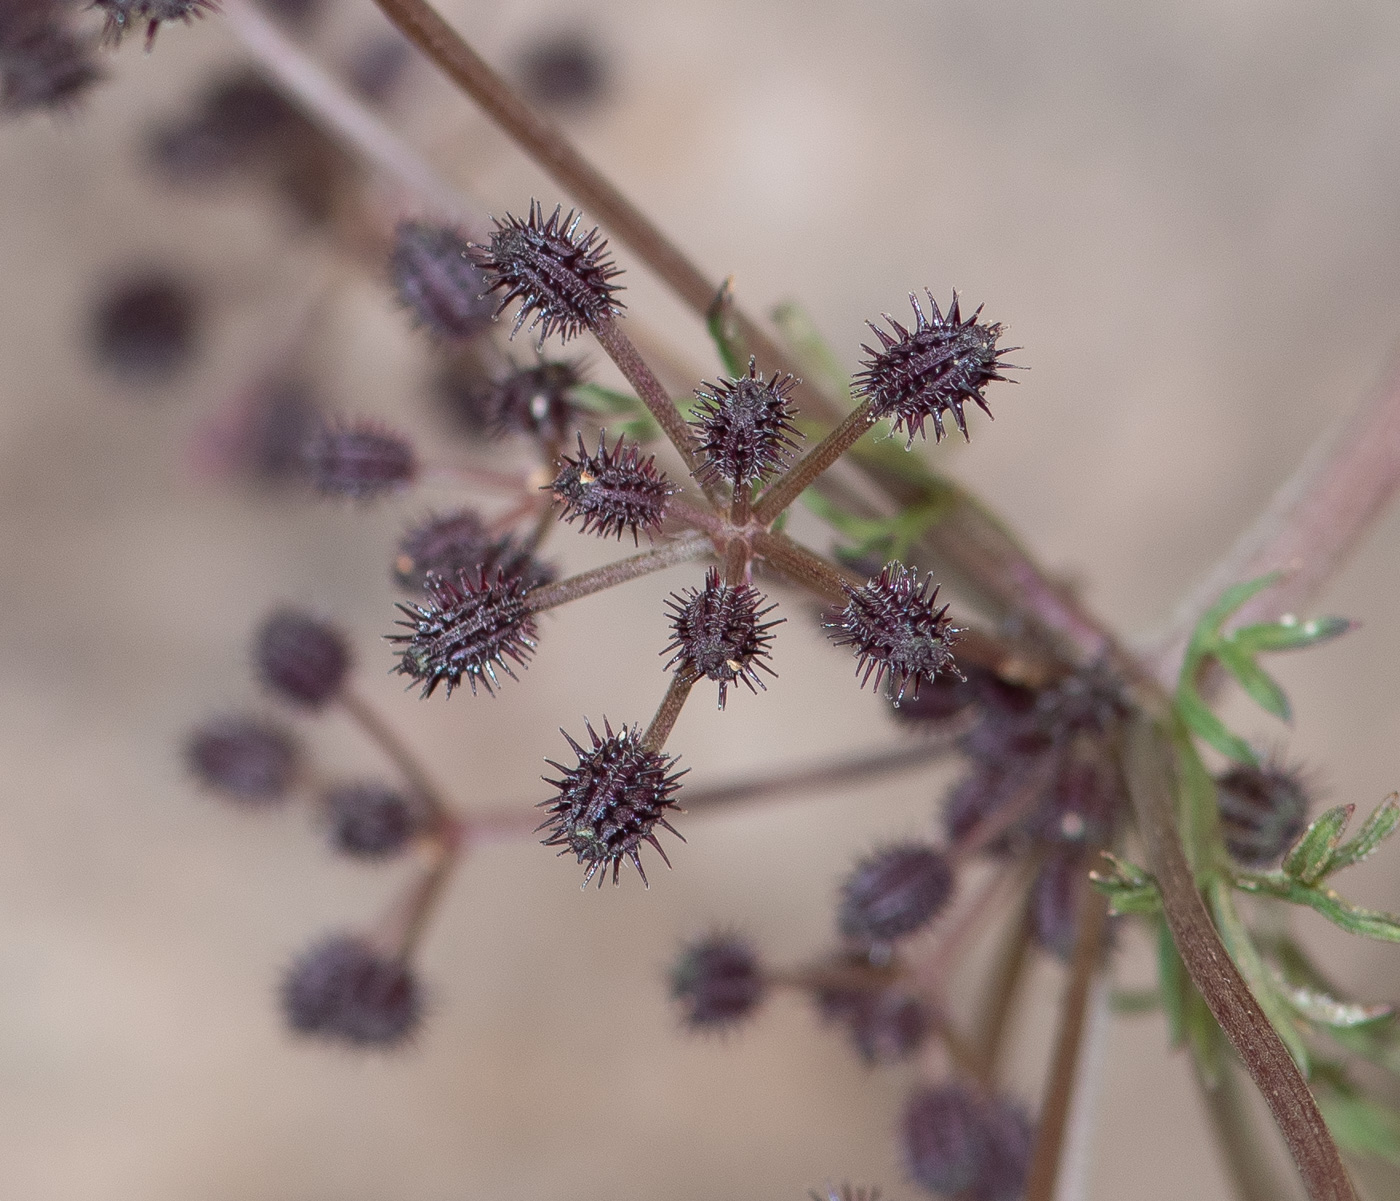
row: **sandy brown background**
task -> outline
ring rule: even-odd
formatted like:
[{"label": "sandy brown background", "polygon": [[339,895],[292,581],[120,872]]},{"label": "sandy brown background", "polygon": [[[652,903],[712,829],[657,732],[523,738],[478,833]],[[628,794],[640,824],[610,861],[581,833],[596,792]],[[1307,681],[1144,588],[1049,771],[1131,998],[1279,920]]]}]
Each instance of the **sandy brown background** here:
[{"label": "sandy brown background", "polygon": [[[177,762],[181,731],[208,711],[254,699],[244,647],[257,618],[276,600],[315,605],[352,628],[366,683],[468,805],[539,799],[541,761],[585,715],[642,721],[661,692],[662,595],[691,578],[684,569],[572,607],[554,620],[522,686],[423,705],[387,677],[388,549],[403,522],[453,495],[440,487],[373,510],[274,504],[198,477],[186,448],[199,425],[275,353],[288,321],[334,282],[317,355],[336,405],[434,432],[419,392],[424,352],[376,281],[353,277],[253,191],[200,199],[161,191],[134,162],[145,125],[185,104],[202,78],[240,56],[232,36],[215,20],[164,32],[152,57],[128,44],[82,117],[0,128],[0,1188],[19,1201],[793,1200],[828,1178],[879,1182],[893,1198],[912,1197],[890,1139],[910,1071],[868,1072],[794,1000],[780,997],[741,1037],[713,1044],[683,1038],[664,1000],[661,974],[678,940],[716,922],[742,924],[775,959],[793,962],[826,944],[834,882],[852,855],[883,836],[927,829],[947,771],[690,823],[672,873],[579,896],[576,871],[530,844],[485,850],[463,870],[426,950],[432,1018],[410,1052],[367,1059],[291,1043],[271,1003],[279,968],[314,935],[373,915],[397,873],[334,862],[300,813],[248,818],[197,794]],[[1384,378],[1400,324],[1400,14],[1391,3],[914,2],[443,3],[502,64],[546,28],[591,29],[615,65],[610,100],[569,127],[597,160],[716,276],[730,272],[753,309],[797,295],[853,365],[865,317],[901,310],[909,288],[960,289],[1009,325],[1029,374],[995,396],[996,425],[978,419],[974,446],[937,451],[1120,627],[1145,639],[1329,422]],[[1278,664],[1300,718],[1290,734],[1236,700],[1231,720],[1321,766],[1332,797],[1370,807],[1399,784],[1400,514],[1391,514],[1324,602],[1364,624],[1340,645]],[[793,604],[774,659],[781,678],[765,696],[686,710],[673,740],[700,781],[895,739],[898,732]],[[1226,1196],[1183,1059],[1166,1051],[1159,1019],[1116,1022],[1107,1040],[1089,1194],[1096,1201]],[[108,272],[155,259],[198,275],[212,307],[199,365],[171,388],[143,394],[109,386],[86,366],[78,340],[87,298]],[[424,69],[393,115],[419,146],[499,212],[555,190]],[[1335,936],[1321,954],[1367,998],[1400,995],[1400,952]],[[634,268],[629,303],[713,370],[696,325]],[[1045,970],[1023,1034],[1017,1089],[1032,1099],[1059,977]],[[1357,901],[1400,908],[1395,849],[1347,882]],[[344,0],[321,38],[330,58],[379,19],[366,2]],[[377,762],[331,719],[313,737],[337,767]],[[607,552],[564,531],[555,551],[575,567]],[[1371,1198],[1400,1195],[1376,1176]]]}]

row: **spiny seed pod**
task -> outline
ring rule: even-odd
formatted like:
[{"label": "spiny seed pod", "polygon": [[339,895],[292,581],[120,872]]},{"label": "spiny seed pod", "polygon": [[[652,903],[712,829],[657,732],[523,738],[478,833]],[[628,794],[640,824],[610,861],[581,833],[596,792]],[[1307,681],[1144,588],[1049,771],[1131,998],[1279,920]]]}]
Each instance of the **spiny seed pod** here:
[{"label": "spiny seed pod", "polygon": [[670,972],[671,997],[682,1006],[684,1023],[694,1029],[718,1030],[734,1026],[751,1015],[763,1000],[766,989],[758,958],[749,942],[734,934],[715,933],[690,944],[684,948]]},{"label": "spiny seed pod", "polygon": [[524,602],[528,587],[520,578],[509,578],[498,569],[493,580],[479,569],[475,581],[464,571],[458,571],[455,581],[429,574],[426,581],[427,605],[397,605],[409,620],[397,622],[412,633],[388,635],[389,642],[405,644],[397,671],[423,684],[421,697],[431,696],[439,684],[445,684],[447,696],[466,678],[475,696],[479,682],[489,695],[500,685],[497,669],[517,680],[508,660],[523,668],[536,649],[537,624]]},{"label": "spiny seed pod", "polygon": [[399,585],[417,594],[424,588],[429,574],[454,580],[461,570],[474,579],[483,573],[490,579],[499,572],[532,588],[553,580],[555,572],[551,566],[536,559],[510,535],[492,538],[478,515],[468,508],[446,514],[431,516],[408,530],[401,539],[393,567]]},{"label": "spiny seed pod", "polygon": [[1036,944],[1067,963],[1073,953],[1076,937],[1081,889],[1089,870],[1082,853],[1076,848],[1060,848],[1042,860],[1028,897],[1031,933]]},{"label": "spiny seed pod", "polygon": [[836,619],[825,624],[835,645],[850,645],[858,658],[857,675],[863,671],[862,687],[873,678],[877,690],[888,673],[895,702],[901,700],[910,683],[917,698],[920,684],[944,671],[959,675],[950,648],[958,632],[946,618],[947,605],[936,607],[938,589],[929,575],[921,585],[917,573],[892,560],[877,577],[860,588],[844,585],[849,603]]},{"label": "spiny seed pod", "polygon": [[553,443],[561,442],[578,421],[580,411],[570,397],[570,391],[583,381],[580,361],[544,360],[530,367],[516,369],[492,385],[483,395],[484,418],[488,428],[493,432],[526,434]]},{"label": "spiny seed pod", "polygon": [[602,51],[590,38],[580,31],[568,31],[549,35],[526,48],[519,60],[520,87],[533,104],[573,111],[589,108],[602,98],[608,90],[608,65]]},{"label": "spiny seed pod", "polygon": [[389,857],[401,850],[422,826],[423,811],[400,792],[376,782],[356,782],[336,786],[329,790],[323,799],[332,845],[339,851],[358,858],[377,859]]},{"label": "spiny seed pod", "polygon": [[468,239],[451,226],[421,221],[402,221],[396,227],[389,271],[400,302],[410,311],[417,322],[443,339],[470,339],[490,328],[494,303],[484,297],[489,283],[470,256]]},{"label": "spiny seed pod", "polygon": [[551,486],[554,496],[564,504],[563,520],[570,523],[581,517],[581,532],[595,532],[600,538],[615,534],[619,540],[624,530],[631,530],[636,545],[639,529],[646,529],[649,533],[660,526],[670,496],[677,491],[665,474],[656,469],[654,455],[642,460],[640,447],[634,443],[625,448],[622,436],[610,452],[606,446],[605,433],[601,431],[597,455],[587,454],[582,437],[578,435],[579,458],[562,457],[560,470]]},{"label": "spiny seed pod", "polygon": [[308,439],[303,449],[303,464],[312,486],[324,495],[344,497],[361,501],[375,499],[409,484],[417,476],[418,464],[412,445],[405,439],[374,422],[358,421],[347,424],[326,423]]},{"label": "spiny seed pod", "polygon": [[103,78],[103,72],[93,59],[90,45],[67,28],[56,13],[46,11],[39,5],[17,4],[14,12],[0,10],[0,115],[15,116],[42,109],[62,110],[72,107],[89,88]]},{"label": "spiny seed pod", "polygon": [[159,26],[163,22],[179,20],[187,23],[219,8],[215,0],[92,0],[91,6],[107,14],[103,37],[111,45],[118,45],[127,31],[144,20],[147,24],[146,46],[148,50],[153,46]]},{"label": "spiny seed pod", "polygon": [[517,298],[521,305],[511,333],[513,338],[532,313],[531,332],[539,328],[539,344],[557,330],[563,342],[587,329],[594,329],[623,310],[615,296],[620,287],[611,282],[621,272],[605,254],[607,244],[596,227],[584,235],[578,229],[582,216],[573,210],[561,219],[561,205],[546,220],[539,202],[531,200],[528,221],[508,215],[504,222],[498,220],[488,246],[472,246],[473,258],[484,273],[490,290],[505,292],[496,310],[497,317]]},{"label": "spiny seed pod", "polygon": [[889,696],[891,714],[901,723],[921,728],[936,729],[953,723],[967,714],[977,701],[977,692],[974,682],[975,675],[980,669],[973,667],[968,669],[967,678],[946,672],[923,684],[918,694],[906,696],[898,703]]},{"label": "spiny seed pod", "polygon": [[198,293],[185,281],[161,269],[145,270],[119,280],[99,298],[90,319],[89,340],[93,357],[99,367],[132,383],[156,383],[168,381],[190,362],[196,350],[202,308]]},{"label": "spiny seed pod", "polygon": [[1311,800],[1309,787],[1301,769],[1270,761],[1259,767],[1241,765],[1233,768],[1217,779],[1217,797],[1224,840],[1231,855],[1244,865],[1262,867],[1277,861],[1303,832]]},{"label": "spiny seed pod", "polygon": [[728,684],[739,679],[753,691],[766,687],[755,671],[756,667],[776,675],[765,661],[773,635],[767,632],[786,619],[764,622],[760,621],[778,606],[759,607],[766,598],[750,585],[722,585],[718,570],[710,568],[703,589],[689,589],[683,594],[673,593],[668,602],[674,639],[660,653],[675,653],[665,667],[687,675],[704,676],[719,683],[719,709],[725,708]]},{"label": "spiny seed pod", "polygon": [[838,911],[838,925],[844,937],[861,942],[881,942],[903,937],[921,928],[942,910],[951,897],[955,881],[954,871],[947,857],[933,846],[910,842],[886,847],[861,860],[843,883]]},{"label": "spiny seed pod", "polygon": [[302,611],[283,608],[270,615],[259,630],[255,645],[255,660],[262,683],[282,698],[316,710],[338,696],[351,667],[351,654],[344,636],[332,625]]},{"label": "spiny seed pod", "polygon": [[422,1017],[422,992],[409,966],[399,959],[381,953],[360,935],[334,935],[313,946],[295,961],[282,982],[281,997],[285,1017],[294,1032],[359,1046],[391,1046],[402,1043],[415,1031]]},{"label": "spiny seed pod", "polygon": [[296,741],[281,727],[254,717],[227,716],[209,720],[191,733],[185,747],[186,760],[193,774],[203,783],[233,801],[253,807],[267,806],[285,800],[296,773],[298,757]]},{"label": "spiny seed pod", "polygon": [[1032,1145],[1032,1128],[1022,1109],[1014,1103],[997,1096],[985,1096],[960,1083],[954,1082],[914,1093],[906,1105],[903,1121],[903,1147],[910,1174],[918,1183],[933,1192],[970,1201],[1018,1201],[1024,1189]]},{"label": "spiny seed pod", "polygon": [[591,747],[586,749],[561,730],[577,757],[576,767],[566,767],[551,760],[546,761],[562,774],[559,780],[544,779],[559,791],[557,798],[539,803],[550,814],[539,828],[550,831],[542,845],[562,847],[558,854],[575,853],[578,862],[586,866],[584,887],[598,872],[600,888],[611,864],[614,885],[618,880],[622,860],[629,858],[645,885],[649,886],[637,852],[642,842],[652,844],[669,868],[669,861],[653,831],[658,825],[680,837],[666,819],[666,814],[677,809],[674,799],[683,772],[669,772],[676,759],[642,744],[640,727],[624,727],[616,735],[605,719],[603,738],[586,722]]},{"label": "spiny seed pod", "polygon": [[699,401],[690,424],[703,462],[695,476],[707,484],[722,479],[737,488],[747,487],[786,467],[798,444],[793,435],[801,436],[792,421],[795,412],[787,398],[798,382],[792,375],[776,375],[767,383],[757,371],[755,358],[750,357],[747,376],[704,384],[694,392]]},{"label": "spiny seed pod", "polygon": [[1011,366],[1000,362],[1000,356],[1011,351],[996,348],[1002,326],[978,323],[981,307],[969,318],[962,320],[956,291],[946,317],[927,291],[933,317],[926,316],[914,292],[909,297],[917,319],[912,332],[886,314],[885,318],[898,336],[892,336],[872,323],[866,322],[881,342],[881,349],[862,347],[870,356],[855,379],[854,392],[872,402],[874,416],[894,418],[895,429],[904,428],[911,446],[915,435],[925,436],[924,421],[932,419],[936,441],[944,437],[943,413],[950,411],[959,431],[968,437],[963,405],[970,400],[990,415],[982,389],[990,382],[1006,379],[998,372]]},{"label": "spiny seed pod", "polygon": [[932,1018],[926,1006],[915,996],[898,988],[874,989],[846,988],[822,988],[814,994],[822,1019],[845,1029],[862,1060],[869,1066],[898,1062],[908,1058],[922,1046],[932,1026]]}]

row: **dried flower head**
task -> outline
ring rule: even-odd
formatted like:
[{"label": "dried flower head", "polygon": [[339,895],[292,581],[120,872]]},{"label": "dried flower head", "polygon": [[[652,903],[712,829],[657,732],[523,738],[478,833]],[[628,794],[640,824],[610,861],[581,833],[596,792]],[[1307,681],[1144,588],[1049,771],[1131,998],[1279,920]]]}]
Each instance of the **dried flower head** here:
[{"label": "dried flower head", "polygon": [[930,1191],[965,1201],[1018,1201],[1024,1189],[1032,1145],[1032,1127],[1019,1105],[997,1096],[985,1096],[958,1081],[916,1092],[906,1104],[903,1122],[904,1151],[911,1177]]},{"label": "dried flower head", "polygon": [[639,727],[625,727],[616,735],[605,719],[603,738],[586,722],[591,747],[583,748],[561,729],[578,759],[574,768],[546,761],[562,774],[559,780],[545,780],[559,791],[557,797],[540,803],[550,814],[539,828],[550,832],[542,845],[562,847],[558,854],[575,853],[578,863],[586,865],[585,886],[601,869],[600,888],[610,864],[616,885],[623,859],[630,860],[647,886],[647,880],[637,852],[644,841],[654,847],[669,867],[669,862],[653,831],[658,825],[675,834],[665,815],[678,809],[673,798],[683,772],[671,772],[675,758],[644,746]]},{"label": "dried flower head", "polygon": [[253,807],[270,805],[285,799],[296,773],[298,756],[296,741],[282,727],[255,717],[226,716],[209,720],[191,733],[185,747],[186,760],[193,774],[202,782],[231,800]]},{"label": "dried flower head", "polygon": [[369,859],[387,858],[401,850],[423,825],[423,810],[398,790],[373,781],[361,781],[334,786],[326,794],[323,801],[332,844],[337,850],[352,856]]},{"label": "dried flower head", "polygon": [[714,933],[686,946],[670,971],[671,997],[682,1005],[685,1024],[696,1029],[721,1029],[734,1026],[751,1015],[765,997],[765,983],[756,953],[747,941],[731,933]]},{"label": "dried flower head", "polygon": [[690,423],[703,462],[695,475],[706,483],[722,479],[737,488],[751,485],[787,466],[798,444],[793,435],[801,436],[792,421],[795,411],[787,398],[798,382],[792,375],[776,375],[768,382],[757,372],[756,358],[750,357],[747,375],[700,386],[695,394],[699,400]]},{"label": "dried flower head", "polygon": [[167,382],[189,363],[195,352],[202,308],[199,296],[187,282],[161,269],[145,270],[121,279],[99,297],[90,319],[89,340],[94,359],[103,370],[136,383]]},{"label": "dried flower head", "polygon": [[375,422],[361,420],[348,423],[325,422],[306,442],[302,453],[304,468],[311,483],[322,494],[364,501],[375,499],[405,486],[417,476],[418,466],[412,443]]},{"label": "dried flower head", "polygon": [[411,633],[388,635],[388,641],[405,645],[396,671],[422,683],[422,697],[430,696],[443,683],[448,696],[466,677],[474,696],[479,682],[490,695],[500,684],[497,669],[516,680],[511,662],[524,668],[537,646],[535,621],[525,602],[527,586],[521,578],[510,578],[498,569],[492,578],[479,569],[475,579],[461,569],[453,580],[430,574],[426,582],[427,605],[397,605],[409,620],[397,622]]},{"label": "dried flower head", "polygon": [[621,272],[605,254],[607,244],[596,227],[585,234],[578,231],[582,216],[573,210],[561,219],[561,205],[546,220],[539,202],[531,200],[528,221],[508,215],[504,223],[498,219],[489,246],[472,246],[473,258],[484,273],[490,290],[505,292],[496,310],[497,317],[517,298],[521,305],[510,336],[514,336],[532,313],[530,332],[539,327],[539,343],[557,330],[564,342],[586,329],[594,329],[623,310],[614,295],[621,288],[612,282]]},{"label": "dried flower head", "polygon": [[640,447],[635,443],[625,446],[621,436],[610,452],[606,447],[605,432],[601,432],[597,455],[588,455],[582,439],[578,434],[578,459],[562,456],[559,472],[551,486],[554,496],[564,504],[563,520],[570,523],[581,517],[581,532],[595,532],[600,538],[615,534],[620,539],[624,530],[631,530],[636,544],[640,528],[651,532],[660,526],[670,496],[677,491],[664,473],[656,469],[654,455],[642,460]]},{"label": "dried flower head", "polygon": [[299,610],[284,609],[273,612],[265,621],[256,636],[255,657],[259,675],[266,686],[282,698],[313,709],[320,708],[337,696],[342,689],[351,665],[350,648],[341,632],[329,623]]},{"label": "dried flower head", "polygon": [[282,982],[281,999],[286,1021],[295,1032],[359,1046],[391,1046],[401,1043],[415,1031],[422,1017],[422,994],[410,967],[398,958],[383,954],[359,935],[334,935],[313,946],[295,961]]},{"label": "dried flower head", "polygon": [[470,256],[468,240],[452,226],[423,221],[401,221],[396,228],[390,260],[390,274],[399,299],[420,324],[443,339],[470,339],[491,326],[494,304],[485,294],[489,283]]},{"label": "dried flower head", "polygon": [[1302,769],[1273,760],[1261,766],[1237,765],[1217,779],[1217,798],[1223,835],[1228,851],[1240,862],[1248,866],[1263,867],[1277,861],[1304,831],[1311,802],[1311,790]]},{"label": "dried flower head", "polygon": [[920,684],[946,671],[958,675],[950,648],[958,631],[946,618],[947,605],[936,607],[938,588],[929,576],[920,584],[917,573],[895,560],[887,564],[879,576],[860,588],[844,585],[849,603],[835,620],[825,623],[835,644],[852,646],[858,658],[857,675],[863,670],[862,687],[873,677],[877,690],[888,673],[892,693],[898,703],[912,682],[914,697],[918,696]]},{"label": "dried flower head", "polygon": [[83,94],[104,75],[94,60],[91,45],[68,28],[57,11],[36,3],[0,5],[0,115],[15,116],[41,109],[64,109],[72,107]]},{"label": "dried flower head", "polygon": [[106,22],[103,35],[104,41],[114,45],[118,45],[128,30],[143,21],[147,22],[146,46],[148,50],[153,46],[161,22],[180,20],[187,23],[219,8],[215,0],[92,0],[92,7],[106,13]]},{"label": "dried flower head", "polygon": [[447,514],[430,516],[405,532],[400,542],[393,566],[396,582],[416,594],[424,588],[430,573],[446,579],[456,579],[459,572],[464,570],[471,579],[484,574],[490,579],[500,572],[510,579],[519,579],[529,588],[552,581],[556,574],[553,568],[537,559],[511,535],[492,538],[481,519],[472,509],[462,509]]},{"label": "dried flower head", "polygon": [[872,323],[867,323],[882,344],[880,350],[862,346],[869,356],[855,380],[855,392],[873,403],[874,416],[894,418],[895,429],[903,427],[911,444],[915,435],[925,436],[924,422],[932,419],[936,440],[944,438],[943,413],[951,412],[958,429],[967,438],[964,404],[971,401],[991,416],[982,390],[989,382],[1006,379],[998,372],[1011,366],[1000,362],[1000,356],[1011,351],[996,348],[1002,326],[978,322],[981,307],[970,317],[962,320],[957,292],[945,317],[928,291],[932,317],[926,316],[914,292],[909,297],[917,318],[912,332],[886,314],[885,319],[898,336],[892,336]]},{"label": "dried flower head", "polygon": [[843,936],[861,942],[883,942],[911,934],[929,922],[944,908],[952,894],[955,878],[952,865],[946,856],[932,845],[910,842],[886,847],[862,859],[842,885],[837,922]]},{"label": "dried flower head", "polygon": [[673,593],[666,603],[671,610],[672,640],[660,654],[674,653],[666,666],[687,675],[704,676],[719,683],[719,709],[725,708],[728,684],[739,679],[752,690],[766,687],[755,669],[760,668],[776,676],[766,662],[773,636],[769,631],[785,619],[764,622],[760,620],[778,606],[759,607],[766,598],[750,585],[730,586],[722,583],[718,570],[710,568],[703,589],[687,589],[684,594]]}]

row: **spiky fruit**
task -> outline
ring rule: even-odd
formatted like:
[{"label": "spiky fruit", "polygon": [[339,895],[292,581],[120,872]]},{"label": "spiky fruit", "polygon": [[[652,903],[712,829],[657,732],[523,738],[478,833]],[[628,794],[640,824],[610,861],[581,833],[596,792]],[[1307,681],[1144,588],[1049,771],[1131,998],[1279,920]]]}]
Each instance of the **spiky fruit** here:
[{"label": "spiky fruit", "polygon": [[765,984],[756,953],[747,941],[733,934],[716,933],[687,945],[671,969],[670,988],[672,998],[682,1006],[685,1024],[695,1029],[721,1029],[734,1026],[752,1014],[765,996]]},{"label": "spiky fruit", "polygon": [[186,744],[186,758],[191,770],[201,782],[233,801],[251,807],[265,807],[285,799],[296,772],[298,754],[295,740],[283,728],[253,717],[229,716],[209,720],[190,735]]},{"label": "spiky fruit", "polygon": [[776,676],[766,662],[773,635],[768,632],[785,618],[763,623],[761,619],[777,606],[759,607],[766,598],[750,585],[729,586],[722,583],[717,569],[709,569],[702,589],[687,589],[684,594],[673,594],[666,603],[671,610],[673,639],[660,653],[674,653],[666,666],[688,675],[704,676],[719,683],[719,708],[725,708],[728,684],[740,680],[752,690],[766,687],[755,671],[758,667]]},{"label": "spiky fruit", "polygon": [[615,534],[619,541],[624,530],[631,530],[636,545],[641,528],[651,532],[660,527],[669,497],[677,491],[665,474],[656,469],[654,455],[642,460],[640,447],[634,443],[625,447],[621,436],[610,452],[601,431],[597,455],[589,455],[580,434],[578,438],[578,459],[562,456],[560,470],[551,486],[554,496],[564,504],[563,520],[570,523],[581,518],[581,532],[595,532],[600,538]]},{"label": "spiky fruit", "polygon": [[947,856],[932,846],[911,842],[886,847],[861,860],[842,885],[837,924],[845,937],[860,942],[882,942],[905,936],[923,927],[945,907],[952,894],[955,882],[954,870]]},{"label": "spiky fruit", "polygon": [[351,665],[350,647],[341,632],[329,623],[299,610],[283,609],[274,612],[263,623],[256,638],[255,655],[258,671],[265,685],[283,699],[314,709],[320,708],[340,694]]},{"label": "spiky fruit", "polygon": [[800,436],[792,420],[795,413],[787,398],[798,382],[792,375],[776,375],[768,382],[757,372],[756,359],[750,357],[747,375],[704,385],[695,392],[699,402],[690,423],[702,462],[696,477],[707,483],[722,479],[737,488],[750,486],[786,466],[798,444],[793,435]]},{"label": "spiky fruit", "polygon": [[915,293],[908,295],[917,317],[912,331],[885,314],[895,336],[867,321],[881,344],[878,350],[864,344],[868,356],[854,382],[854,392],[872,403],[876,418],[892,418],[896,429],[904,428],[910,444],[916,434],[925,438],[924,423],[932,419],[936,441],[945,437],[943,415],[950,412],[960,432],[968,437],[964,407],[970,401],[991,416],[982,390],[990,381],[1006,380],[1000,371],[1011,366],[1000,361],[1000,356],[1011,351],[997,348],[1002,326],[978,322],[981,308],[963,320],[956,291],[946,316],[927,290],[932,317],[925,314]]},{"label": "spiky fruit", "polygon": [[217,0],[93,0],[92,7],[106,13],[106,22],[103,35],[104,40],[113,45],[119,44],[126,32],[143,20],[147,22],[147,50],[153,45],[159,27],[162,22],[179,20],[188,23],[208,13],[218,11]]},{"label": "spiky fruit", "polygon": [[512,338],[533,313],[529,331],[539,330],[539,344],[556,331],[564,342],[587,329],[594,329],[623,310],[615,295],[621,288],[612,282],[621,272],[605,254],[607,245],[596,227],[585,234],[578,231],[582,216],[574,210],[561,218],[561,205],[546,219],[539,203],[532,199],[527,221],[508,215],[503,223],[498,218],[488,246],[472,246],[473,259],[484,273],[489,291],[505,293],[496,310],[497,317],[516,299],[521,303],[511,334]]},{"label": "spiky fruit", "polygon": [[470,256],[468,239],[451,226],[425,221],[403,221],[396,228],[389,266],[390,276],[400,301],[419,324],[443,339],[459,340],[472,338],[491,327],[493,302],[482,298],[487,289],[487,280]]},{"label": "spiky fruit", "polygon": [[560,443],[578,422],[579,410],[570,397],[570,390],[583,381],[580,361],[545,360],[528,367],[515,369],[491,385],[483,395],[485,424],[493,432],[526,434],[554,443]]},{"label": "spiky fruit", "polygon": [[877,690],[888,674],[895,702],[900,701],[910,683],[917,698],[920,683],[947,671],[959,676],[950,648],[958,631],[946,618],[947,605],[936,607],[938,589],[929,575],[921,585],[917,573],[892,560],[877,577],[860,588],[844,585],[849,603],[836,619],[825,624],[835,645],[851,645],[858,659],[857,674],[863,673],[862,687],[873,678]]},{"label": "spiky fruit", "polygon": [[[843,1027],[863,1061],[871,1066],[902,1061],[915,1053],[923,1044],[934,1023],[929,1010],[916,996],[899,987],[867,988],[838,986],[816,989],[814,997],[824,1022]],[[857,956],[856,962],[867,961],[865,956]]]},{"label": "spiky fruit", "polygon": [[358,858],[377,859],[389,857],[401,850],[421,827],[424,814],[406,795],[394,789],[373,781],[359,781],[335,786],[326,793],[323,801],[332,844],[337,850]]},{"label": "spiky fruit", "polygon": [[478,515],[468,508],[446,514],[431,516],[408,530],[401,538],[393,566],[396,581],[403,587],[417,593],[424,587],[429,573],[455,580],[459,571],[466,571],[469,577],[476,578],[483,572],[491,579],[499,570],[508,578],[518,578],[531,588],[551,581],[555,574],[552,567],[536,559],[510,535],[492,538]]},{"label": "spiky fruit", "polygon": [[144,269],[116,282],[98,298],[90,319],[89,344],[94,362],[106,372],[134,384],[156,384],[168,382],[189,366],[197,352],[203,315],[203,299],[190,282],[162,269]]},{"label": "spiky fruit", "polygon": [[378,951],[364,938],[351,934],[331,936],[311,948],[295,961],[283,981],[281,997],[285,1018],[294,1032],[359,1046],[391,1046],[401,1043],[413,1033],[422,1017],[422,996],[417,982],[407,963]]},{"label": "spiky fruit", "polygon": [[408,620],[397,622],[412,633],[388,635],[389,642],[405,644],[397,671],[423,684],[421,696],[428,697],[443,683],[448,696],[466,678],[475,696],[478,683],[491,695],[500,684],[497,669],[516,680],[510,662],[524,668],[536,648],[536,621],[524,602],[528,588],[521,578],[510,578],[498,570],[493,580],[480,571],[475,580],[464,571],[458,571],[455,581],[429,574],[425,587],[428,602],[425,606],[398,604]]},{"label": "spiky fruit", "polygon": [[1242,765],[1233,768],[1217,779],[1217,798],[1225,843],[1232,856],[1247,866],[1262,867],[1276,862],[1304,831],[1311,793],[1301,771],[1278,762],[1269,762],[1259,767]]},{"label": "spiky fruit", "polygon": [[602,737],[586,722],[590,747],[581,746],[562,730],[579,762],[572,768],[547,760],[562,775],[558,780],[545,780],[559,791],[555,798],[539,803],[549,814],[539,828],[549,830],[543,845],[560,847],[559,855],[573,853],[586,868],[584,886],[598,873],[600,887],[610,865],[615,885],[624,859],[630,860],[647,886],[647,879],[638,854],[642,842],[652,844],[669,868],[669,861],[654,832],[657,825],[675,834],[666,814],[678,810],[674,798],[683,772],[671,772],[675,758],[644,746],[639,727],[625,727],[615,735],[606,719]]},{"label": "spiky fruit", "polygon": [[1022,1196],[1029,1167],[1033,1130],[1021,1107],[1001,1097],[984,1095],[957,1081],[916,1092],[907,1103],[903,1123],[904,1152],[911,1176],[921,1185],[935,1193],[965,1201],[1017,1201]]},{"label": "spiky fruit", "polygon": [[303,465],[312,486],[325,495],[368,501],[403,487],[416,477],[418,466],[412,445],[407,440],[372,421],[358,421],[344,424],[326,423],[309,437],[302,450]]}]

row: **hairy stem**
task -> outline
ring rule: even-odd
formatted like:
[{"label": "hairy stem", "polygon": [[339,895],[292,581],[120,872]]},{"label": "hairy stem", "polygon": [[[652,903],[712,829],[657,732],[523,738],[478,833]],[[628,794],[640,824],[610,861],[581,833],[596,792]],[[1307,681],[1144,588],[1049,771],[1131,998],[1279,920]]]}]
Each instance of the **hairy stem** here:
[{"label": "hairy stem", "polygon": [[1297,1189],[1282,1181],[1249,1113],[1248,1098],[1241,1089],[1237,1061],[1222,1049],[1218,1073],[1214,1080],[1207,1080],[1202,1073],[1197,1058],[1192,1056],[1195,1079],[1205,1107],[1211,1119],[1210,1125],[1225,1168],[1238,1201],[1286,1201],[1295,1195]]},{"label": "hairy stem", "polygon": [[666,692],[660,705],[641,741],[642,746],[651,751],[660,751],[664,746],[698,677],[693,673],[676,672],[672,676]]},{"label": "hairy stem", "polygon": [[796,500],[800,494],[864,435],[877,420],[873,412],[873,402],[867,400],[851,411],[842,422],[766,490],[753,509],[753,519],[760,525],[768,525]]},{"label": "hairy stem", "polygon": [[610,564],[531,590],[526,597],[526,605],[532,613],[556,607],[634,579],[686,562],[701,558],[712,550],[711,542],[704,533],[693,532],[681,535],[650,550]]},{"label": "hairy stem", "polygon": [[1209,917],[1180,841],[1167,745],[1150,719],[1139,715],[1129,722],[1125,764],[1129,790],[1150,867],[1158,882],[1168,926],[1189,975],[1269,1105],[1312,1201],[1356,1201],[1356,1196],[1336,1148],[1306,1084],[1279,1035],[1274,1030],[1227,953]]}]

